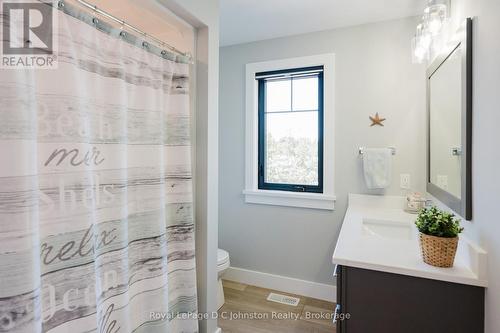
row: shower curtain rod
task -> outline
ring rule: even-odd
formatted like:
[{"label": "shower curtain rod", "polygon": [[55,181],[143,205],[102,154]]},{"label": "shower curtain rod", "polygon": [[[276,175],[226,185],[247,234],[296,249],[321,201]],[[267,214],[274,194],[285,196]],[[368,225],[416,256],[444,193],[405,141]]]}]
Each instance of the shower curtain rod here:
[{"label": "shower curtain rod", "polygon": [[[172,52],[187,57],[191,61],[193,56],[188,52],[183,52],[175,47],[147,33],[133,26],[111,14],[84,0],[73,0],[85,7],[100,15],[108,18],[120,24],[128,29],[132,30],[141,35],[145,38],[147,38],[153,41],[159,45],[168,49]],[[64,1],[59,1],[59,4],[64,3]]]}]

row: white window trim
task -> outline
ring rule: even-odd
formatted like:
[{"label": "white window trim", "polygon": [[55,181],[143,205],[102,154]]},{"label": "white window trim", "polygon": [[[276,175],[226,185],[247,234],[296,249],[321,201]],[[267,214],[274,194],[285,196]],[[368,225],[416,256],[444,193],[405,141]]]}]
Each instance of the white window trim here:
[{"label": "white window trim", "polygon": [[[245,202],[250,203],[334,210],[335,197],[334,192],[334,74],[335,54],[323,54],[318,55],[246,64],[246,108],[245,159],[245,189],[243,193],[245,197]],[[323,115],[324,119],[323,188],[324,193],[310,193],[264,190],[258,189],[258,85],[254,77],[256,73],[276,70],[280,70],[314,66],[324,66],[324,72],[324,95]]]}]

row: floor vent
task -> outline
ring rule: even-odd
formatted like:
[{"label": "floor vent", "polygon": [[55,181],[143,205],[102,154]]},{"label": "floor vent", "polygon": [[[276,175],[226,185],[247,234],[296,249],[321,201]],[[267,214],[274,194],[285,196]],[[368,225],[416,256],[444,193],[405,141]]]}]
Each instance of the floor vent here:
[{"label": "floor vent", "polygon": [[296,306],[300,303],[300,298],[293,297],[285,295],[273,293],[270,293],[266,300],[292,306]]}]

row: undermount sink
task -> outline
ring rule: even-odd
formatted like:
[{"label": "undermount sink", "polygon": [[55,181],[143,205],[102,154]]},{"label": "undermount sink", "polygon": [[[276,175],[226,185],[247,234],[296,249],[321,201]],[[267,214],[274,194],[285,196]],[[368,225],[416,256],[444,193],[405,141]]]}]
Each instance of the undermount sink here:
[{"label": "undermount sink", "polygon": [[391,239],[396,239],[409,240],[413,238],[413,231],[412,226],[409,222],[405,221],[387,220],[381,219],[367,218],[363,218],[362,230],[364,235],[384,238]]}]

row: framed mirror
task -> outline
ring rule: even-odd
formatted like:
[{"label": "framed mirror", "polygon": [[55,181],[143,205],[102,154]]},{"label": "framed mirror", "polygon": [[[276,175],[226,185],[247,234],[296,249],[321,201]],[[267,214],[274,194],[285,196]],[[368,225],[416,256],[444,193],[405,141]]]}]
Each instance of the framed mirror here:
[{"label": "framed mirror", "polygon": [[472,219],[471,167],[472,127],[472,21],[469,17],[459,34],[458,42],[451,47],[434,61],[427,70],[427,117],[428,121],[427,138],[427,191],[468,221]]}]

